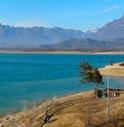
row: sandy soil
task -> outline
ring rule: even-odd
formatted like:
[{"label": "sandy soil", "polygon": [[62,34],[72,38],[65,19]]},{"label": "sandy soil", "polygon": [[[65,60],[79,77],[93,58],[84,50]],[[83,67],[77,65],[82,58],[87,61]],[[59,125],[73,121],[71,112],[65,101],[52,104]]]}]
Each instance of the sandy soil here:
[{"label": "sandy soil", "polygon": [[103,68],[100,68],[99,70],[102,75],[116,76],[119,77],[124,77],[124,66],[120,66],[119,64],[121,63],[117,63],[113,65],[112,66],[108,65]]}]

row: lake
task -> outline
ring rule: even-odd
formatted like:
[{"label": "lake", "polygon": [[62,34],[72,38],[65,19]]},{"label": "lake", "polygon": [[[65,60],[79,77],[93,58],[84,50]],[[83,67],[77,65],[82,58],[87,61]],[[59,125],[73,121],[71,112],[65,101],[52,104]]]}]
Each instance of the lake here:
[{"label": "lake", "polygon": [[[90,86],[85,84],[81,84],[80,82],[79,71],[79,66],[80,62],[84,60],[90,63],[96,67],[102,67],[109,63],[110,55],[84,55],[72,54],[74,55],[66,54],[0,54],[0,114],[12,112],[13,111],[25,109],[26,107],[29,103],[44,99],[49,99],[56,96],[61,96],[77,92],[90,90],[93,88]],[[112,87],[116,87],[119,86],[120,88],[124,88],[124,82],[123,78],[114,78],[110,77],[110,83]],[[120,62],[124,61],[124,55],[111,55],[113,62]],[[104,80],[106,84],[106,77],[104,77]]]}]

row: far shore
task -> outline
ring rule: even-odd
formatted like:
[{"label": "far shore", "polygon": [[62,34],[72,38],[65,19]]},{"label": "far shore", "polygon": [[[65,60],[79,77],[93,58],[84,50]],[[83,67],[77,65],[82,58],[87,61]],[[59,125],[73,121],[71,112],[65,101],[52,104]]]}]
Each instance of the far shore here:
[{"label": "far shore", "polygon": [[120,54],[121,55],[122,54],[123,56],[124,52],[124,51],[89,51],[91,50],[87,51],[89,50],[85,51],[77,51],[71,50],[73,51],[65,50],[66,51],[62,50],[58,51],[60,50],[49,50],[51,51],[47,50],[49,51],[43,50],[25,50],[21,49],[23,50],[17,49],[7,49],[3,50],[5,49],[0,49],[0,54],[97,54],[95,55],[99,54],[97,55],[102,54],[100,55],[104,54],[108,55],[106,54],[110,55],[108,54],[113,55],[117,55],[115,54],[119,55]]}]

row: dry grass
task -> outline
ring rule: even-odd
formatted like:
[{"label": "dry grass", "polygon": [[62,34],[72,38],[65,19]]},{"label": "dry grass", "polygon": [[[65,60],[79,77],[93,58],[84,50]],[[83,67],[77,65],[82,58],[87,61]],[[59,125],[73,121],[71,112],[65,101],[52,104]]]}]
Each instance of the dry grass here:
[{"label": "dry grass", "polygon": [[99,70],[102,75],[116,76],[119,77],[119,76],[122,77],[124,76],[124,66],[120,66],[120,63],[116,63],[116,64],[111,65],[113,66],[108,65],[103,68],[100,68]]},{"label": "dry grass", "polygon": [[[59,98],[45,102],[37,107],[31,110],[22,112],[12,115],[5,117],[0,119],[0,123],[1,125],[3,124],[4,125],[0,127],[87,127],[87,125],[91,125],[93,127],[107,127],[105,126],[112,127],[123,127],[124,125],[124,94],[122,93],[120,97],[111,99],[109,103],[111,106],[110,121],[108,124],[107,113],[107,103],[105,99],[100,99],[96,98],[93,92],[88,92],[86,93],[81,93],[64,97]],[[49,113],[53,115],[52,116],[48,124],[43,124],[43,120],[42,120],[44,113],[47,109]]]}]

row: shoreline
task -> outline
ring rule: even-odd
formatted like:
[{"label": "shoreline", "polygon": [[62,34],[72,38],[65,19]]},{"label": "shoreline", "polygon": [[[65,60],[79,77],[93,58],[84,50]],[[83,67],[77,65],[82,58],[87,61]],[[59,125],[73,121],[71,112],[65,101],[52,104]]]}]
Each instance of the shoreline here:
[{"label": "shoreline", "polygon": [[[10,110],[10,113],[2,114],[0,116],[0,126],[3,125],[6,125],[7,122],[7,126],[9,121],[10,123],[12,119],[13,120],[23,119],[23,117],[26,117],[26,119],[29,114],[31,115],[34,115],[35,117],[35,113],[38,114],[40,113],[38,112],[36,111],[39,111],[40,108],[42,110],[40,111],[41,113],[42,114],[51,107],[53,107],[51,106],[55,104],[54,103],[58,105],[62,103],[66,103],[64,102],[69,101],[75,99],[84,98],[92,96],[93,92],[91,89],[90,91],[86,91],[74,93],[72,93],[65,95],[52,97],[49,99],[40,100],[35,102],[31,107],[27,107],[27,108],[22,110],[11,112]],[[3,126],[2,127],[3,127],[5,126]]]},{"label": "shoreline", "polygon": [[0,54],[71,54],[69,55],[73,54],[77,54],[78,55],[82,54],[86,55],[84,54],[89,55],[87,54],[92,55],[105,55],[103,54],[108,55],[124,55],[124,52],[122,51],[104,51],[106,52],[102,51],[87,51],[89,52],[85,51],[41,51],[33,50],[35,51],[24,50],[26,51],[22,50],[1,50],[0,48]]},{"label": "shoreline", "polygon": [[[89,91],[85,92],[81,92],[79,93],[69,94],[70,95],[54,98],[53,98],[38,105],[37,106],[30,109],[30,108],[24,111],[19,112],[12,114],[7,115],[2,117],[0,117],[0,127],[17,127],[18,124],[18,126],[27,127],[27,126],[34,127],[39,127],[39,125],[42,127],[43,127],[44,123],[43,125],[44,114],[46,113],[46,111],[53,114],[49,120],[53,122],[48,122],[47,125],[49,127],[60,127],[67,126],[78,125],[78,127],[84,127],[85,120],[89,120],[87,119],[92,118],[91,120],[93,125],[103,125],[103,123],[105,123],[107,116],[106,104],[106,100],[105,99],[101,99],[96,97],[93,91]],[[123,113],[123,107],[120,105],[118,104],[124,104],[123,100],[124,98],[124,92],[122,92],[120,96],[116,98],[114,98],[110,100],[113,104],[117,113],[120,112],[120,113],[118,116],[118,117],[122,115],[121,113]],[[90,113],[90,117],[86,119],[83,116]],[[114,114],[115,116],[118,114]],[[97,109],[96,107],[97,104]],[[15,126],[12,125],[17,125]]]},{"label": "shoreline", "polygon": [[124,66],[122,66],[120,65],[124,63],[123,62],[121,63],[116,63],[112,65],[106,65],[105,67],[101,68],[99,68],[100,73],[103,75],[111,76],[118,77],[124,77]]},{"label": "shoreline", "polygon": [[88,91],[74,92],[63,95],[54,96],[47,98],[40,99],[35,101],[30,101],[29,104],[31,105],[26,104],[28,105],[25,105],[25,108],[21,109],[10,110],[9,112],[5,113],[0,113],[0,118],[3,117],[7,117],[5,116],[17,114],[23,112],[27,112],[27,111],[35,108],[43,104],[44,103],[45,103],[58,100],[65,98],[72,97],[76,95],[85,94],[87,95],[88,94],[93,92],[93,90],[86,90]]}]

